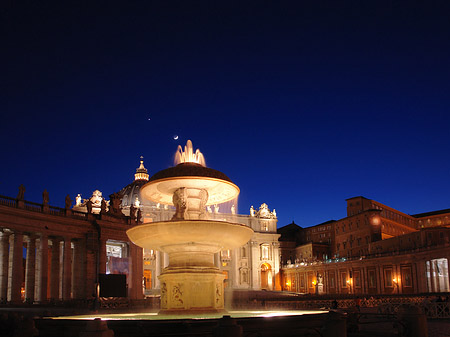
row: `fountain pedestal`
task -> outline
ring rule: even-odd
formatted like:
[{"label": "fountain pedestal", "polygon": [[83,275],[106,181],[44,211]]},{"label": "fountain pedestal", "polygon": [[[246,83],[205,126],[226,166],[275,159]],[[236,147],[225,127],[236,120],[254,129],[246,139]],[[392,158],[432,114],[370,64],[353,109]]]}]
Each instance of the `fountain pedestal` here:
[{"label": "fountain pedestal", "polygon": [[162,251],[169,254],[169,264],[159,277],[161,286],[161,311],[167,313],[182,313],[187,310],[192,311],[214,312],[224,310],[224,283],[225,276],[214,264],[214,254],[224,249],[230,249],[244,245],[250,238],[253,233],[252,229],[244,225],[222,221],[204,220],[179,220],[141,224],[132,228],[127,231],[127,235],[136,245],[146,248]]},{"label": "fountain pedestal", "polygon": [[165,270],[159,277],[161,284],[161,313],[183,313],[187,310],[191,311],[208,312],[219,312],[224,310],[224,282],[225,276],[218,270],[213,270],[203,271],[196,268],[195,269]]}]

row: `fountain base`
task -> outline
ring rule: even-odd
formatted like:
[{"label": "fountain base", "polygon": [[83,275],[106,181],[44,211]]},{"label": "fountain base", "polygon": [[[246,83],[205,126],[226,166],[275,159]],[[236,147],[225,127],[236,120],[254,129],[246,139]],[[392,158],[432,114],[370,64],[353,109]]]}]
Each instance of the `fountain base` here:
[{"label": "fountain base", "polygon": [[161,314],[186,314],[186,311],[203,313],[210,312],[224,312],[224,283],[225,275],[214,268],[201,269],[193,268],[167,268],[159,277],[161,285]]}]

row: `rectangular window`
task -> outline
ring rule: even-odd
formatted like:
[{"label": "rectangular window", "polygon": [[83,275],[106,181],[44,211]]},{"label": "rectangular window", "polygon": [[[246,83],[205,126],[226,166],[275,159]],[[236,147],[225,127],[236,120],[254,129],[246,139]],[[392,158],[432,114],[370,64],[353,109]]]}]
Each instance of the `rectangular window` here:
[{"label": "rectangular window", "polygon": [[403,287],[412,287],[412,276],[411,267],[407,266],[403,267],[401,267],[401,269],[402,283]]},{"label": "rectangular window", "polygon": [[330,272],[329,275],[329,284],[330,288],[335,288],[335,274],[334,272]]},{"label": "rectangular window", "polygon": [[368,287],[371,288],[376,288],[376,271],[374,270],[368,270]]},{"label": "rectangular window", "polygon": [[393,286],[393,277],[392,268],[387,268],[385,269],[384,270],[384,279],[385,287],[388,288],[392,288]]},{"label": "rectangular window", "polygon": [[361,276],[360,271],[355,271],[353,272],[354,284],[355,288],[361,288]]},{"label": "rectangular window", "polygon": [[342,272],[340,273],[341,277],[341,288],[347,288],[347,276],[346,272]]}]

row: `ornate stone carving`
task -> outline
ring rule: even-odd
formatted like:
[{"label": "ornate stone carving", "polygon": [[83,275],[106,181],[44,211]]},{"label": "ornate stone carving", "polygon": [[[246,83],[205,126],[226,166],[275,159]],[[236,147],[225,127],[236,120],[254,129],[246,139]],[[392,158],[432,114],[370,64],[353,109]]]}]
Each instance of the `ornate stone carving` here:
[{"label": "ornate stone carving", "polygon": [[173,195],[173,204],[175,205],[176,209],[175,213],[172,218],[172,220],[181,220],[185,219],[186,203],[186,192],[184,187],[183,187],[176,190]]},{"label": "ornate stone carving", "polygon": [[110,195],[110,205],[109,212],[113,214],[121,214],[120,206],[121,200],[121,198],[119,194],[117,193],[115,193]]},{"label": "ornate stone carving", "polygon": [[167,288],[166,283],[162,283],[161,286],[161,308],[165,309],[166,307],[167,309]]},{"label": "ornate stone carving", "polygon": [[176,307],[177,306],[182,306],[184,305],[183,296],[183,285],[180,283],[178,283],[174,285],[172,289],[172,299]]},{"label": "ornate stone carving", "polygon": [[102,196],[102,192],[98,190],[95,190],[92,195],[90,199],[92,203],[93,207],[101,207],[101,202],[103,198]]},{"label": "ornate stone carving", "polygon": [[216,306],[219,306],[221,302],[222,298],[222,284],[218,283],[216,283],[215,296]]},{"label": "ornate stone carving", "polygon": [[260,218],[268,219],[272,219],[276,218],[276,212],[271,212],[269,209],[267,204],[265,203],[263,203],[260,207],[258,213],[257,211],[257,216]]}]

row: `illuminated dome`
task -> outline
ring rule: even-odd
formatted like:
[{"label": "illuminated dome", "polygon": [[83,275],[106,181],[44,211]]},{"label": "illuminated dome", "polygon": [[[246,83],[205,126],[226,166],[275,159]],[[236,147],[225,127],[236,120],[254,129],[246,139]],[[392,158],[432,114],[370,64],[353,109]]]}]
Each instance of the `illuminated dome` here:
[{"label": "illuminated dome", "polygon": [[149,175],[147,169],[144,167],[143,158],[141,155],[140,166],[136,170],[135,176],[135,180],[129,184],[120,191],[119,192],[122,198],[121,208],[126,208],[131,206],[133,204],[136,208],[138,205],[149,206],[154,206],[157,204],[146,199],[141,198],[141,193],[140,193],[142,186],[146,184],[149,179]]}]

